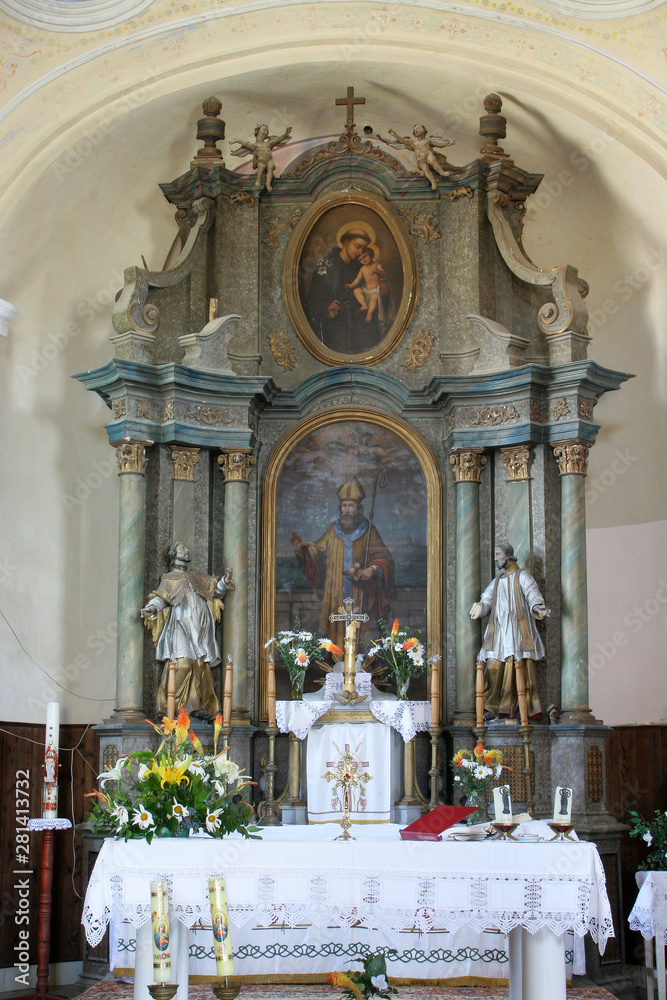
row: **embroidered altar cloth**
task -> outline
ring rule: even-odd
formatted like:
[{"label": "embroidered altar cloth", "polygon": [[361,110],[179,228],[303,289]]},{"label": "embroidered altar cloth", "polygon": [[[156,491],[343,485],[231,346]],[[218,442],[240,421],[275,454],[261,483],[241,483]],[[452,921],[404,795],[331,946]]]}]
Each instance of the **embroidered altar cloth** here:
[{"label": "embroidered altar cloth", "polygon": [[633,930],[639,931],[646,940],[656,937],[657,941],[667,945],[667,871],[649,871],[638,873],[638,882],[640,876],[645,876],[634,905],[628,919],[630,926]]}]

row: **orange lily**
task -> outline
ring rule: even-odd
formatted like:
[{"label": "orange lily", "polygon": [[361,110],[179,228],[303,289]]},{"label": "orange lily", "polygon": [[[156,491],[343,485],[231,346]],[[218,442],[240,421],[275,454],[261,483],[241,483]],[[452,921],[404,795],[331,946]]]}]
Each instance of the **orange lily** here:
[{"label": "orange lily", "polygon": [[324,649],[329,652],[335,655],[344,655],[344,651],[338,646],[329,640],[323,640],[320,644],[320,648]]},{"label": "orange lily", "polygon": [[215,718],[214,723],[214,753],[218,752],[217,751],[217,744],[221,730],[222,726],[222,715],[218,714]]},{"label": "orange lily", "polygon": [[346,975],[340,972],[328,973],[328,980],[331,985],[346,987],[348,989],[352,992],[356,1000],[363,1000],[363,995],[356,984]]},{"label": "orange lily", "polygon": [[185,741],[190,723],[189,717],[184,707],[181,706],[178,711],[178,716],[175,728],[176,730],[176,745],[179,746]]},{"label": "orange lily", "polygon": [[201,742],[192,729],[188,729],[188,735],[192,744],[197,752],[203,754],[203,747]]},{"label": "orange lily", "polygon": [[109,805],[109,798],[97,790],[92,791],[92,792],[84,794],[83,798],[84,797],[96,797],[102,801],[105,805]]},{"label": "orange lily", "polygon": [[167,735],[171,734],[174,730],[176,726],[176,720],[164,716],[162,719],[162,731]]}]

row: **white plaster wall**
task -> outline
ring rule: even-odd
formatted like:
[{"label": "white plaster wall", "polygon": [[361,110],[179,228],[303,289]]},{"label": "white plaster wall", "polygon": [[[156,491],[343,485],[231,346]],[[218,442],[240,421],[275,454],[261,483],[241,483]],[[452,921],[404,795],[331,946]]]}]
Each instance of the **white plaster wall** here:
[{"label": "white plaster wall", "polygon": [[667,519],[657,522],[596,529],[587,531],[587,549],[589,561],[589,650],[590,704],[595,715],[611,725],[667,722],[667,681],[665,677],[667,641]]},{"label": "white plaster wall", "polygon": [[[217,90],[200,69],[195,80],[138,106],[126,101],[123,116],[85,156],[63,161],[70,137],[32,160],[31,173],[12,187],[12,201],[4,200],[0,245],[1,295],[20,308],[7,339],[0,340],[0,408],[9,476],[1,493],[0,606],[0,655],[7,674],[15,678],[4,699],[3,716],[20,721],[42,721],[46,701],[61,700],[63,722],[99,721],[110,713],[114,692],[118,481],[103,425],[109,415],[102,401],[70,378],[72,373],[103,364],[111,357],[111,303],[124,266],[139,262],[142,253],[153,268],[163,262],[176,231],[172,212],[156,185],[185,171],[197,146],[193,138],[200,99]],[[665,524],[665,462],[660,444],[665,435],[665,289],[662,233],[666,232],[663,182],[654,169],[617,139],[613,117],[599,129],[559,105],[559,90],[547,100],[548,81],[537,97],[517,78],[504,107],[510,121],[507,145],[521,167],[546,173],[545,193],[526,219],[525,246],[541,267],[571,262],[591,284],[590,310],[601,316],[590,355],[602,364],[637,374],[637,378],[603,400],[594,413],[603,427],[591,455],[588,489],[591,589],[610,586],[606,538],[615,539],[617,531],[636,530],[642,541],[636,562],[621,556],[611,601],[591,602],[591,649],[605,642],[634,603],[638,578],[646,571],[651,598],[661,574],[655,523]],[[372,71],[362,81],[377,120],[400,126],[416,115],[436,122],[451,92],[460,103],[464,89],[460,73],[449,81],[446,65],[415,45],[398,51],[374,46]],[[666,709],[652,693],[661,681],[662,636],[649,624],[591,679],[594,712],[608,721],[660,721]],[[304,133],[320,103],[327,108],[350,72],[349,62],[296,63],[276,75],[266,71],[272,55],[264,52],[262,70],[237,80],[239,105],[252,94],[246,125],[253,119],[271,80],[273,105]],[[647,684],[634,686],[632,703],[615,672],[638,642]],[[476,110],[460,118],[455,162],[471,160],[479,146]],[[428,86],[414,83],[414,66],[422,61]],[[68,691],[50,682],[31,657]],[[501,79],[490,65],[488,52],[484,72]],[[472,73],[464,82],[473,92],[477,86]],[[98,107],[96,117],[108,121],[108,112]]]}]

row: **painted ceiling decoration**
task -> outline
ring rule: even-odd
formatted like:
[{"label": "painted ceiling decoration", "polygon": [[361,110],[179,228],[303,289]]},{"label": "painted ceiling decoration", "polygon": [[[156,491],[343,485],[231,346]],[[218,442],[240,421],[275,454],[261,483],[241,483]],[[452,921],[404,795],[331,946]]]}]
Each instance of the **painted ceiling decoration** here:
[{"label": "painted ceiling decoration", "polygon": [[139,15],[150,7],[154,0],[0,0],[0,10],[18,21],[45,29],[72,32],[86,32],[104,29],[116,25]]},{"label": "painted ceiling decoration", "polygon": [[552,2],[552,0],[539,0],[539,6],[555,12],[563,16],[587,19],[606,20],[630,17],[646,13],[662,4],[664,0],[562,0],[562,2]]}]

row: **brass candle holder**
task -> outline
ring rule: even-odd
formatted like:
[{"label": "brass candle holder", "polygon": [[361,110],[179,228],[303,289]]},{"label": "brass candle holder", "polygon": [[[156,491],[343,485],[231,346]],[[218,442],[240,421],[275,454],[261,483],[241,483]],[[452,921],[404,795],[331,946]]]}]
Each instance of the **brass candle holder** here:
[{"label": "brass candle holder", "polygon": [[549,821],[547,825],[554,831],[555,835],[549,842],[558,841],[563,842],[567,840],[571,842],[576,842],[568,835],[574,830],[574,825],[570,823],[562,823],[553,821]]},{"label": "brass candle holder", "polygon": [[261,821],[261,826],[277,826],[282,825],[279,815],[278,808],[275,798],[275,775],[277,771],[277,766],[275,762],[275,740],[279,729],[275,726],[268,726],[266,730],[268,739],[268,744],[269,758],[265,770],[267,777],[267,794],[264,806],[264,810]]},{"label": "brass candle holder", "polygon": [[148,990],[153,1000],[172,1000],[176,993],[179,987],[179,984],[171,983],[148,984]]},{"label": "brass candle holder", "polygon": [[495,832],[494,840],[516,840],[512,833],[517,829],[519,824],[515,823],[503,823],[495,821],[491,824]]},{"label": "brass candle holder", "polygon": [[212,985],[212,991],[218,1000],[234,1000],[239,994],[241,987],[239,986],[233,986],[220,984]]}]

